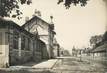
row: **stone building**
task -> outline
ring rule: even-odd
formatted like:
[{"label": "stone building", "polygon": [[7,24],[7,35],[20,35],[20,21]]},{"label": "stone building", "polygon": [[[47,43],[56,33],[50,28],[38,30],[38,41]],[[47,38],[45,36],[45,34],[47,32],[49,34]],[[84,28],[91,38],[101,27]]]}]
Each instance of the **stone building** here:
[{"label": "stone building", "polygon": [[44,43],[45,42],[48,53],[47,59],[48,58],[54,58],[53,49],[54,49],[53,46],[53,40],[54,36],[56,33],[54,31],[54,24],[50,24],[45,21],[39,17],[35,16],[32,17],[32,18],[23,25],[22,24],[22,28],[23,28],[29,32],[35,35],[37,32],[40,38],[40,41],[41,39]]},{"label": "stone building", "polygon": [[38,33],[35,33],[35,35],[27,31],[15,23],[11,21],[3,20],[5,19],[0,19],[0,59],[1,59],[0,63],[0,67],[7,67],[11,65],[20,64],[30,61],[36,61],[36,62],[40,61],[44,58],[47,57],[47,56],[48,52],[47,54],[46,44],[42,41],[39,39]]},{"label": "stone building", "polygon": [[54,38],[53,43],[54,48],[53,53],[54,51],[54,57],[57,58],[55,57],[60,57],[60,46],[57,41],[56,38]]}]

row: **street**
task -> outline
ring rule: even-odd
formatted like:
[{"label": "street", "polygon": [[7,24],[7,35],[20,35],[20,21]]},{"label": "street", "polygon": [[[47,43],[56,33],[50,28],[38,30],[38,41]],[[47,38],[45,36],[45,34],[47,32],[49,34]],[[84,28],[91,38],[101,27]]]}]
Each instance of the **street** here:
[{"label": "street", "polygon": [[93,62],[88,60],[88,61],[80,59],[81,58],[76,58],[73,57],[69,58],[64,58],[61,60],[59,60],[59,64],[58,62],[55,67],[52,69],[57,73],[106,73],[106,67],[101,64]]},{"label": "street", "polygon": [[[30,67],[31,66],[23,68],[18,70],[19,69],[14,70],[10,70],[8,69],[4,70],[0,70],[0,73],[106,73],[107,72],[106,68],[107,69],[106,67],[99,63],[94,62],[87,60],[86,60],[82,58],[81,59],[76,57],[65,57],[61,58],[57,58],[59,59],[55,62],[54,63],[51,68],[48,68],[48,64],[46,67],[45,63],[44,64],[45,66],[43,66],[39,68],[39,66],[38,66],[34,68]],[[51,64],[51,61],[50,62]]]}]

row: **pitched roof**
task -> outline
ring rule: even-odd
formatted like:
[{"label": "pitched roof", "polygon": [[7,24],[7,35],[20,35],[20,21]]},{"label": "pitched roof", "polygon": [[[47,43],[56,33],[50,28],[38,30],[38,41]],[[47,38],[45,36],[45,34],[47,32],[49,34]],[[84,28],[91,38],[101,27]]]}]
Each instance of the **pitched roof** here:
[{"label": "pitched roof", "polygon": [[22,32],[25,32],[27,35],[34,36],[34,35],[24,29],[20,26],[14,22],[9,20],[1,19],[0,20],[0,27],[3,27],[4,28],[8,26],[9,27],[11,27],[16,28]]},{"label": "pitched roof", "polygon": [[106,52],[107,48],[107,43],[104,43],[104,44],[92,50],[93,53],[100,52]]},{"label": "pitched roof", "polygon": [[49,23],[45,21],[39,17],[37,16],[35,16],[33,17],[24,24],[21,26],[24,27],[28,24],[36,20],[37,19],[41,20],[42,21],[48,25]]}]

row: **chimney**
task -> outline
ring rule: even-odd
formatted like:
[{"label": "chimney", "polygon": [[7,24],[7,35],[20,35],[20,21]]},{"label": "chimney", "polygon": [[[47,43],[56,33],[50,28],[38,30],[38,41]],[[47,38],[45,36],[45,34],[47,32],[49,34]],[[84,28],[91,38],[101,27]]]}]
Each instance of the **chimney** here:
[{"label": "chimney", "polygon": [[33,16],[32,14],[33,18],[35,16],[41,17],[41,12],[39,10],[35,9]]},{"label": "chimney", "polygon": [[25,22],[29,21],[29,17],[25,17]]}]

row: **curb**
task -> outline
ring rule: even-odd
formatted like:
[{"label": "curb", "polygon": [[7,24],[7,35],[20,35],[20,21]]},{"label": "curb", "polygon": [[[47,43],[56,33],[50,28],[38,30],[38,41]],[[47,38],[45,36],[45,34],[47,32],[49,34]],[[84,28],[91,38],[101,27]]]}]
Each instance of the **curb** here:
[{"label": "curb", "polygon": [[50,69],[54,69],[53,68],[57,63],[59,60],[58,58],[57,60],[54,64]]}]

